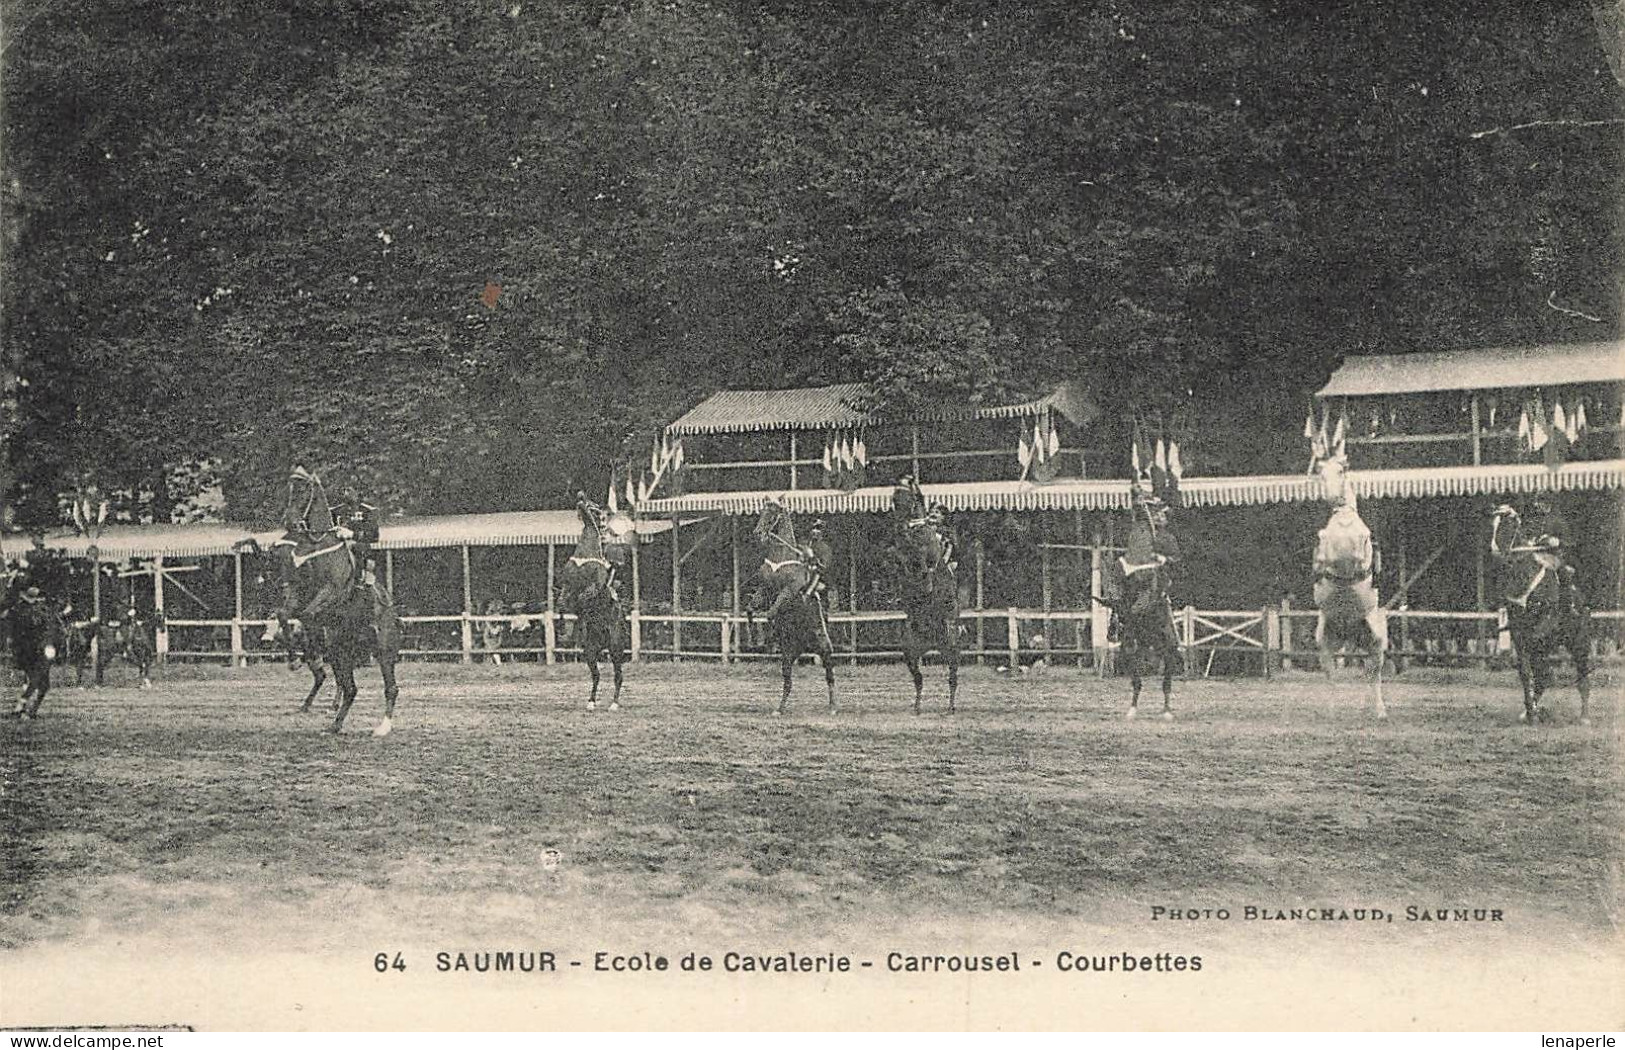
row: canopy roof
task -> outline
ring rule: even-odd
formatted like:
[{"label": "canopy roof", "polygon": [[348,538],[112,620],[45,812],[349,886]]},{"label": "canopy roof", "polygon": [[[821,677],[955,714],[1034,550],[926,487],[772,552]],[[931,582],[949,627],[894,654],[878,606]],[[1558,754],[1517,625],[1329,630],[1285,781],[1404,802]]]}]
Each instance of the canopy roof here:
[{"label": "canopy roof", "polygon": [[1010,418],[1033,415],[1052,407],[1077,425],[1091,421],[1099,411],[1078,383],[1063,383],[1045,397],[1020,403],[992,406],[973,405],[945,406],[942,410],[893,417],[858,409],[868,391],[864,384],[840,384],[820,387],[772,390],[724,390],[711,396],[665,428],[669,435],[687,435],[837,428],[871,424]]},{"label": "canopy roof", "polygon": [[1625,341],[1386,355],[1355,356],[1346,358],[1317,397],[1365,396],[1459,390],[1508,389],[1625,381]]},{"label": "canopy roof", "polygon": [[[1625,460],[1567,463],[1554,473],[1542,464],[1359,471],[1348,476],[1361,498],[1423,498],[1560,491],[1620,489],[1625,486]],[[1009,481],[922,485],[925,496],[953,511],[1123,510],[1131,505],[1127,479],[1057,481],[1049,484]],[[792,512],[807,514],[873,513],[891,510],[892,487],[871,487],[848,492],[825,490],[763,491],[699,494],[648,501],[638,508],[644,516],[708,512],[745,515],[757,513],[768,497],[776,497]],[[1319,477],[1304,475],[1185,478],[1180,487],[1187,506],[1235,506],[1318,501],[1325,497]]]},{"label": "canopy roof", "polygon": [[[397,550],[458,546],[484,546],[574,544],[579,538],[582,526],[575,510],[541,510],[397,519],[381,525],[378,549]],[[227,524],[197,524],[189,525],[110,526],[94,543],[105,560],[158,556],[197,557],[230,554],[235,543],[251,538],[266,546],[281,537],[282,531],[257,532]],[[92,540],[65,530],[45,535],[46,546],[72,556],[85,557]],[[671,529],[669,519],[638,522],[638,535],[646,537]],[[27,537],[6,537],[5,550],[8,557],[27,551],[31,544]]]}]

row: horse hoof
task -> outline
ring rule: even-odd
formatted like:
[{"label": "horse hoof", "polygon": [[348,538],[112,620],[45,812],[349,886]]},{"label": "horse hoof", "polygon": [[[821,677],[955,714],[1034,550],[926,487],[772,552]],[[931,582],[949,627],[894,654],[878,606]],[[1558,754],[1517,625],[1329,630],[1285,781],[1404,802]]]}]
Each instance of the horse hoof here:
[{"label": "horse hoof", "polygon": [[1134,708],[1130,708],[1126,715],[1126,720],[1135,720],[1137,716],[1137,710]]},{"label": "horse hoof", "polygon": [[595,701],[589,701],[586,706],[586,710],[590,712],[596,711],[597,705]]},{"label": "horse hoof", "polygon": [[1386,710],[1379,710],[1376,715],[1378,720],[1386,720],[1388,716]]},{"label": "horse hoof", "polygon": [[615,712],[619,710],[618,702],[611,702],[608,707],[608,711]]},{"label": "horse hoof", "polygon": [[1160,719],[1166,722],[1170,722],[1174,720],[1174,714],[1170,711],[1163,711]]},{"label": "horse hoof", "polygon": [[1579,720],[1579,724],[1584,727],[1587,727],[1591,725],[1591,721],[1589,717],[1583,717]]},{"label": "horse hoof", "polygon": [[153,688],[150,680],[143,679],[139,687],[140,689],[145,690]]},{"label": "horse hoof", "polygon": [[392,731],[392,720],[387,717],[376,726],[372,732],[373,737],[383,737],[389,735]]}]

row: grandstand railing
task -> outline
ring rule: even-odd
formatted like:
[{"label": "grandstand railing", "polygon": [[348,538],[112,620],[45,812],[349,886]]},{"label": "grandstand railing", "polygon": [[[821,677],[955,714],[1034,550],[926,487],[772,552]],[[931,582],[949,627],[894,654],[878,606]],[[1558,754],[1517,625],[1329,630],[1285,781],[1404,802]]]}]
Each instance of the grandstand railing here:
[{"label": "grandstand railing", "polygon": [[[1317,612],[1285,605],[1248,610],[1202,610],[1189,606],[1173,610],[1187,676],[1262,674],[1319,663],[1313,639]],[[1108,673],[1115,663],[1117,644],[1108,637],[1109,613],[1105,610],[1002,608],[964,610],[963,660],[1009,669],[1039,663],[1063,663]],[[549,663],[580,658],[578,649],[560,644],[561,628],[572,616],[544,612],[524,615],[405,615],[406,658],[471,663],[513,658]],[[628,618],[631,659],[729,663],[776,658],[759,644],[750,644],[748,618],[726,612],[633,612]],[[1511,651],[1499,612],[1389,611],[1390,655],[1408,663],[1459,666],[1496,661]],[[266,619],[173,619],[159,637],[160,658],[181,662],[221,661],[235,665],[287,659],[281,648],[260,643]],[[831,612],[829,622],[837,657],[850,663],[901,657],[902,612],[886,611]],[[1625,639],[1625,611],[1595,612],[1594,656],[1614,656]],[[758,638],[766,624],[757,617]]]}]

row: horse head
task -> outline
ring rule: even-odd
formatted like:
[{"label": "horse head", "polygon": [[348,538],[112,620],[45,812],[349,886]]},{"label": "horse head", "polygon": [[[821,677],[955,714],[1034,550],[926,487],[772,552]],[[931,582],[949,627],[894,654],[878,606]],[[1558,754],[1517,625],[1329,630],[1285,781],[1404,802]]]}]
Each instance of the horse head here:
[{"label": "horse head", "polygon": [[287,530],[321,534],[334,528],[334,523],[323,485],[319,477],[301,466],[295,465],[290,472],[287,481],[288,488],[282,523]]},{"label": "horse head", "polygon": [[1324,498],[1335,507],[1349,506],[1357,508],[1357,500],[1346,458],[1342,456],[1335,456],[1318,461],[1317,472],[1321,480]]},{"label": "horse head", "polygon": [[894,511],[899,517],[907,519],[919,518],[926,513],[926,507],[923,495],[916,480],[911,475],[904,475],[898,482],[894,488],[892,496],[892,504]]},{"label": "horse head", "polygon": [[780,497],[770,496],[764,502],[753,530],[754,536],[760,541],[766,542],[771,539],[777,539],[789,543],[793,548],[795,539],[792,520]]},{"label": "horse head", "polygon": [[1490,542],[1491,552],[1498,556],[1508,556],[1514,549],[1525,545],[1524,529],[1521,516],[1516,509],[1509,504],[1502,503],[1491,511],[1492,531]]}]

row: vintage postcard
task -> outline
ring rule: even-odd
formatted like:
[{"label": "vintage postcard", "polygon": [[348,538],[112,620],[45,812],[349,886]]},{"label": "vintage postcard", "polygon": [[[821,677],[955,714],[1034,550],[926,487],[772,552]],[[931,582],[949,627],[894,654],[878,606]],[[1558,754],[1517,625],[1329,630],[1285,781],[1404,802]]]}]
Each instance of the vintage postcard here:
[{"label": "vintage postcard", "polygon": [[1473,8],[1247,3],[286,0],[257,4],[4,0],[0,540],[5,690],[0,732],[0,1027],[267,1031],[615,1030],[1592,1031],[1625,1027],[1625,767],[1621,731],[1625,342],[1625,8],[1612,0]]}]

